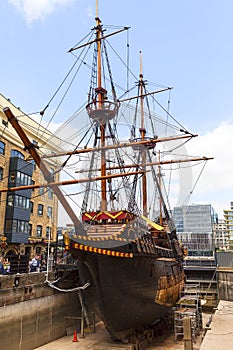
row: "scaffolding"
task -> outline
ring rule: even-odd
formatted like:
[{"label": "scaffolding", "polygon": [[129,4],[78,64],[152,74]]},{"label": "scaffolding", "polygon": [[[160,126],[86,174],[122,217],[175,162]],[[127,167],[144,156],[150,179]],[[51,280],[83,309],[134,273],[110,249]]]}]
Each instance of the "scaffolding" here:
[{"label": "scaffolding", "polygon": [[[199,296],[199,290],[200,286],[197,284],[189,285],[185,285],[180,298],[176,305],[174,313],[174,324],[175,340],[183,339],[184,335],[184,318],[189,317],[191,322],[191,334],[193,339],[199,334],[202,329],[202,313],[201,304]],[[196,293],[193,292],[196,291]]]}]

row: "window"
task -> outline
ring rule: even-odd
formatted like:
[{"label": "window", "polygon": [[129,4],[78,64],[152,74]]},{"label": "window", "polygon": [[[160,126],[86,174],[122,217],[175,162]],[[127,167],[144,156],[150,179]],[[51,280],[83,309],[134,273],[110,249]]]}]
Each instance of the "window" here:
[{"label": "window", "polygon": [[16,176],[15,172],[10,172],[9,178],[9,182],[12,184],[14,184],[16,181]]},{"label": "window", "polygon": [[41,247],[36,247],[36,255],[41,255]]},{"label": "window", "polygon": [[38,142],[36,140],[32,140],[32,142],[34,146],[38,146]]},{"label": "window", "polygon": [[30,203],[28,198],[22,196],[9,194],[7,198],[7,204],[8,206],[12,206],[19,207],[25,209],[29,209],[30,207]]},{"label": "window", "polygon": [[50,218],[52,218],[52,208],[53,207],[49,206],[47,208],[47,216]]},{"label": "window", "polygon": [[12,220],[8,219],[7,219],[5,223],[5,230],[6,232],[10,232],[12,229]]},{"label": "window", "polygon": [[0,154],[4,155],[5,153],[5,143],[1,141],[0,144]]},{"label": "window", "polygon": [[23,159],[25,158],[23,154],[17,150],[13,149],[12,151],[11,149],[11,157],[15,157]]},{"label": "window", "polygon": [[53,198],[53,191],[50,187],[48,190],[48,198],[51,199]]},{"label": "window", "polygon": [[36,233],[36,237],[42,237],[42,226],[41,225],[37,225]]},{"label": "window", "polygon": [[41,204],[38,204],[38,215],[41,215],[39,216],[43,215],[43,207],[45,207]]},{"label": "window", "polygon": [[30,205],[29,206],[31,214],[32,212],[33,214],[34,202],[30,201]]},{"label": "window", "polygon": [[54,180],[54,177],[55,173],[53,168],[50,168],[49,170],[53,180]]},{"label": "window", "polygon": [[18,171],[11,171],[9,175],[9,181],[11,184],[15,184],[16,181],[18,185],[30,185],[31,183],[31,177],[28,175]]},{"label": "window", "polygon": [[44,187],[39,187],[39,194],[42,195],[44,194]]},{"label": "window", "polygon": [[46,229],[46,238],[49,239],[51,238],[51,227],[47,226]]},{"label": "window", "polygon": [[28,233],[29,227],[28,221],[18,220],[13,219],[15,220],[8,219],[7,221],[6,219],[5,228],[6,232],[15,232],[24,233]]},{"label": "window", "polygon": [[3,118],[2,120],[2,124],[6,127],[8,127],[8,121],[4,120]]},{"label": "window", "polygon": [[32,224],[29,223],[28,226],[28,232],[29,236],[32,236]]},{"label": "window", "polygon": [[34,160],[31,160],[30,163],[33,164],[33,169],[35,172],[36,168],[36,164]]},{"label": "window", "polygon": [[13,195],[8,195],[7,201],[7,205],[12,207],[14,204],[14,199]]},{"label": "window", "polygon": [[0,182],[3,178],[3,169],[4,168],[0,167]]}]

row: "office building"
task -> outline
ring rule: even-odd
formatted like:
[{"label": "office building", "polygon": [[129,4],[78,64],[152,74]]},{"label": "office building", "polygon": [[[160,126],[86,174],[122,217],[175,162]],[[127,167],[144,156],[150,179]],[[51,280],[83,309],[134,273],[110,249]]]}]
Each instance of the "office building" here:
[{"label": "office building", "polygon": [[225,209],[224,212],[224,222],[225,220],[226,229],[229,241],[229,249],[233,250],[233,202],[230,202],[230,209]]},{"label": "office building", "polygon": [[227,229],[227,226],[224,220],[219,220],[217,224],[216,222],[213,226],[213,234],[215,246],[216,250],[221,250],[225,251],[229,249],[229,237]]},{"label": "office building", "polygon": [[194,205],[183,206],[174,208],[173,214],[178,236],[182,243],[188,247],[188,254],[194,256],[206,256],[213,255],[214,246],[213,237],[213,224],[217,223],[218,219],[217,215],[214,210],[210,204],[192,204]]}]

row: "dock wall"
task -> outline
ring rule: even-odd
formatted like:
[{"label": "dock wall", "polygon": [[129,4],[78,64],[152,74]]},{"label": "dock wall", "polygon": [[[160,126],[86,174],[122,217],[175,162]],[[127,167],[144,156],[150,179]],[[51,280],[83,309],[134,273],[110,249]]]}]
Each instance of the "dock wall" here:
[{"label": "dock wall", "polygon": [[[80,305],[78,300],[77,293],[64,293],[56,291],[50,288],[44,283],[45,278],[44,274],[34,273],[32,274],[5,276],[0,276],[1,289],[0,290],[0,349],[15,350],[31,350],[58,338],[63,337],[66,333],[66,329],[77,323],[72,317],[75,316],[80,316]],[[19,277],[19,284],[15,287],[15,277]]]},{"label": "dock wall", "polygon": [[220,267],[222,268],[217,268],[218,289],[218,296],[219,300],[233,301],[233,268],[228,268]]}]

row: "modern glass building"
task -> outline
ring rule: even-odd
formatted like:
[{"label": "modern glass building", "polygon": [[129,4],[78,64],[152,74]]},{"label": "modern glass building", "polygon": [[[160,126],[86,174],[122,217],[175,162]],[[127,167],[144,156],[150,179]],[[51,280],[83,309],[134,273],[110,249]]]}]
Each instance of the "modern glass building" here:
[{"label": "modern glass building", "polygon": [[188,254],[192,256],[209,256],[213,255],[214,248],[213,235],[213,224],[218,222],[218,217],[213,208],[210,204],[197,204],[193,205],[178,207],[174,208],[173,214],[178,236],[181,241],[188,249]]}]

